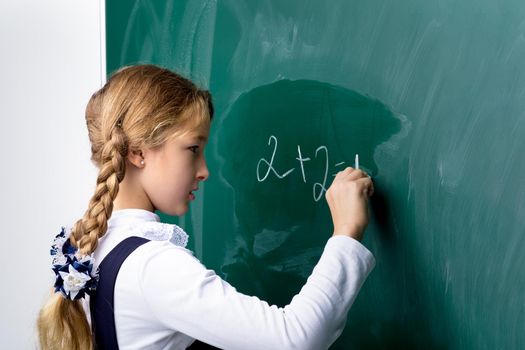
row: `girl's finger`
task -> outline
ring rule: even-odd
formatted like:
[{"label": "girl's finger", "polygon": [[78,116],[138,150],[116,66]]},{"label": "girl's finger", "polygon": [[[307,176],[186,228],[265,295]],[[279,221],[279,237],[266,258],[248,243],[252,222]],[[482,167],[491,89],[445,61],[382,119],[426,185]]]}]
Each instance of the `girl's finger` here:
[{"label": "girl's finger", "polygon": [[354,169],[352,172],[348,173],[349,174],[345,177],[349,180],[356,180],[362,178],[370,178],[363,170],[359,169]]},{"label": "girl's finger", "polygon": [[374,188],[373,183],[370,177],[363,177],[356,180],[355,180],[360,186],[363,189],[363,193],[367,195],[368,197],[372,196],[374,192]]},{"label": "girl's finger", "polygon": [[334,175],[336,179],[337,178],[345,177],[349,174],[356,169],[349,167],[345,168],[345,169],[338,172]]}]

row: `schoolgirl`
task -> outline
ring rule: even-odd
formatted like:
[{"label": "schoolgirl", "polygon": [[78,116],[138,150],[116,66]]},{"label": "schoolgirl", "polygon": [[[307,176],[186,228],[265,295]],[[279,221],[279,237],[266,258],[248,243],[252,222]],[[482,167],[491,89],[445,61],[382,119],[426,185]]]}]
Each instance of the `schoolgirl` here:
[{"label": "schoolgirl", "polygon": [[126,66],[113,74],[106,84],[91,97],[85,111],[93,161],[99,169],[95,192],[83,217],[70,229],[63,229],[55,239],[51,252],[56,280],[52,297],[42,309],[37,320],[41,349],[186,349],[196,340],[223,349],[326,349],[336,340],[344,328],[348,311],[374,263],[373,255],[359,242],[368,222],[367,200],[373,191],[372,181],[363,171],[350,168],[338,173],[326,194],[334,225],[333,237],[329,238],[319,261],[301,291],[283,309],[252,296],[244,295],[199,262],[185,246],[188,236],[180,227],[160,222],[156,210],[172,215],[184,215],[200,184],[209,176],[204,154],[213,113],[212,101],[209,92],[198,89],[192,82],[167,69],[152,65]]}]

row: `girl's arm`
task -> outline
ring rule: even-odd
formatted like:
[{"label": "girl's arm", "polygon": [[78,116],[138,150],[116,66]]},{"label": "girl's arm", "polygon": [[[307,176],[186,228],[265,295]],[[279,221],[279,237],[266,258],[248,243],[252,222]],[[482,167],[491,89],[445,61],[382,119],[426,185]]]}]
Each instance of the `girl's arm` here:
[{"label": "girl's arm", "polygon": [[345,327],[347,313],[363,283],[375,264],[372,254],[358,241],[346,236],[333,236],[328,240],[321,258],[304,286],[288,305],[283,308],[272,306],[256,297],[244,295],[203,265],[186,250],[158,242],[151,242],[140,248],[145,250],[135,257],[133,265],[142,267],[138,272],[138,279],[143,298],[147,306],[161,325],[169,329],[176,330],[217,347],[227,349],[327,349],[337,338]]}]

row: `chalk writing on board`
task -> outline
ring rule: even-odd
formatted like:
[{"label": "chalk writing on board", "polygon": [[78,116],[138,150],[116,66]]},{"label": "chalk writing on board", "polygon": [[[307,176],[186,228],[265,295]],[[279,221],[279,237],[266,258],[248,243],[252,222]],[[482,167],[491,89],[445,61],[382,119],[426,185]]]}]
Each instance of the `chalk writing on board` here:
[{"label": "chalk writing on board", "polygon": [[[264,182],[272,172],[277,179],[284,179],[297,169],[293,168],[283,171],[278,171],[274,166],[274,161],[278,146],[278,140],[276,136],[271,135],[268,140],[268,146],[273,147],[273,150],[270,159],[262,158],[258,161],[256,169],[257,180],[260,182]],[[328,188],[326,188],[328,177],[328,173],[330,164],[329,159],[329,153],[327,147],[321,144],[315,151],[314,158],[321,161],[324,157],[324,173],[322,181],[314,183],[312,188],[314,201],[319,201]],[[310,157],[303,156],[300,145],[297,145],[297,157],[295,158],[298,162],[301,172],[301,176],[304,183],[307,183],[307,178],[304,166],[305,162],[312,161]],[[336,168],[346,163],[344,162],[339,162],[334,165]]]}]

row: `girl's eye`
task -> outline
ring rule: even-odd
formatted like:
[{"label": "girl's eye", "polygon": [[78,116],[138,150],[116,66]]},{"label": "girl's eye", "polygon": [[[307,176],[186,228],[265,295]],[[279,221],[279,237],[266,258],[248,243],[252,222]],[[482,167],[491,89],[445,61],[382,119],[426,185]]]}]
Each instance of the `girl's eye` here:
[{"label": "girl's eye", "polygon": [[196,145],[194,146],[189,147],[189,148],[193,153],[197,153],[197,152],[199,148],[200,147]]}]

